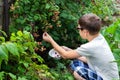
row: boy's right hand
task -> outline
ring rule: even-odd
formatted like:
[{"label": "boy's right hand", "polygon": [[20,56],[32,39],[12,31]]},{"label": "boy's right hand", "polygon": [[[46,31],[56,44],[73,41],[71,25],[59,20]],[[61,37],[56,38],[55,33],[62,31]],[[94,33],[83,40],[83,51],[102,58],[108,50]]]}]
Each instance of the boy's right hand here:
[{"label": "boy's right hand", "polygon": [[46,32],[44,32],[43,35],[43,40],[47,41],[47,42],[51,43],[52,39],[53,40],[51,36]]}]

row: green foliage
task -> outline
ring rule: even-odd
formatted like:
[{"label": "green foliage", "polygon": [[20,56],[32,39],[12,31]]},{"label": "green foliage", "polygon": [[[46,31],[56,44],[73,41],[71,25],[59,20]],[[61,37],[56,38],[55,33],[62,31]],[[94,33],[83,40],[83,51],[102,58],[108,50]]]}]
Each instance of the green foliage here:
[{"label": "green foliage", "polygon": [[[74,76],[73,78],[72,74],[70,74],[67,70],[63,71],[63,69],[60,73],[60,71],[56,71],[51,69],[51,72],[53,76],[54,76],[56,80],[74,80]],[[58,74],[58,72],[59,72],[59,73]]]},{"label": "green foliage", "polygon": [[51,21],[57,22],[58,19],[56,19],[57,15],[58,13],[59,15],[59,7],[56,5],[55,5],[53,0],[25,0],[27,1],[23,0],[16,0],[14,5],[12,5],[10,10],[11,16],[11,30],[14,31],[19,30],[17,29],[22,29],[30,31],[33,29],[33,31],[37,31],[35,30],[39,28],[42,29],[46,29],[50,27],[48,26],[51,26],[50,20]]},{"label": "green foliage", "polygon": [[[51,34],[54,39],[61,45],[65,45],[73,48],[79,46],[78,44],[84,43],[84,41],[80,38],[78,33],[75,28],[76,28],[77,24],[77,19],[78,21],[79,17],[86,13],[95,13],[101,17],[103,19],[114,14],[114,5],[112,4],[112,0],[101,0],[103,1],[95,0],[90,0],[86,1],[82,0],[39,0],[25,0],[27,1],[21,0],[17,0],[14,2],[16,3],[12,5],[10,10],[11,18],[11,22],[10,26],[11,32],[13,31],[17,31],[18,29],[23,30],[28,30],[34,32],[40,32],[41,34],[39,34],[40,36],[42,35],[42,32],[46,31]],[[44,42],[43,41],[44,46],[49,47],[51,46],[49,45]],[[72,44],[69,44],[70,43]]]},{"label": "green foliage", "polygon": [[[111,48],[112,52],[113,52],[116,59],[116,62],[118,62],[118,65],[120,66],[120,56],[119,52],[120,54],[120,34],[119,36],[120,32],[120,19],[117,20],[117,21],[112,24],[108,27],[106,27],[106,28],[102,30],[102,33],[105,37],[107,41]],[[119,68],[120,71],[120,67]]]},{"label": "green foliage", "polygon": [[62,24],[61,27],[55,27],[51,30],[53,31],[49,30],[49,34],[50,32],[52,36],[55,40],[56,41],[61,45],[69,46],[70,47],[74,48],[78,46],[80,46],[78,45],[82,43],[82,42],[81,38],[80,38],[78,33],[76,29],[77,25],[77,21],[81,14],[80,12],[79,14],[79,9],[80,3],[79,5],[76,1],[66,0],[61,0],[63,1],[59,0],[55,0],[56,4],[60,7],[60,16],[59,14],[61,23]]},{"label": "green foliage", "polygon": [[43,63],[45,61],[38,55],[35,53],[34,49],[36,46],[36,41],[35,43],[33,36],[29,33],[31,32],[23,31],[24,32],[19,31],[16,33],[12,33],[10,39],[10,41],[4,42],[0,44],[0,63],[1,67],[0,72],[0,80],[29,80],[32,79],[30,80],[46,79],[44,78],[48,79],[48,78],[52,79],[52,74],[48,71],[49,69],[46,64],[45,66]]},{"label": "green foliage", "polygon": [[69,68],[65,66],[67,65],[68,66],[70,64],[71,60],[66,60],[60,59],[62,60],[55,60],[56,67],[55,65],[55,67],[50,69],[51,74],[55,77],[56,80],[74,80],[74,77],[73,76],[68,69]]},{"label": "green foliage", "polygon": [[80,7],[82,8],[81,11],[81,12],[85,14],[86,13],[92,12],[96,14],[102,18],[103,19],[106,17],[110,18],[108,17],[112,18],[111,17],[115,12],[115,7],[112,0],[91,0],[93,1],[90,0],[88,1],[83,1],[83,3],[82,3],[84,7]]}]

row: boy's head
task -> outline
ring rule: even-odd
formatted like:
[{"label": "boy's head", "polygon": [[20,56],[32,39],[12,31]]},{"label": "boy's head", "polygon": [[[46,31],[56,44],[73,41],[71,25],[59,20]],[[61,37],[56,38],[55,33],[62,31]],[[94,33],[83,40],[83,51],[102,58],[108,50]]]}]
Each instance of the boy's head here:
[{"label": "boy's head", "polygon": [[98,33],[99,33],[99,32],[101,28],[101,19],[96,15],[92,13],[87,14],[83,15],[79,20],[78,23],[82,29],[84,29],[88,30],[90,35],[94,35]]}]

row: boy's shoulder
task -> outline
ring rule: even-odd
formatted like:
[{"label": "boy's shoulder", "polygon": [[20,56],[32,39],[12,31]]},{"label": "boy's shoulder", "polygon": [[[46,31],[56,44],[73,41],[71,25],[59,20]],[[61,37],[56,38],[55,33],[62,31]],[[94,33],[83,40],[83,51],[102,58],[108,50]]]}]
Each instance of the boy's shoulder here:
[{"label": "boy's shoulder", "polygon": [[100,33],[99,36],[98,36],[91,41],[81,45],[81,47],[88,48],[92,48],[102,46],[104,45],[102,45],[104,41],[105,43],[105,39],[104,38]]}]

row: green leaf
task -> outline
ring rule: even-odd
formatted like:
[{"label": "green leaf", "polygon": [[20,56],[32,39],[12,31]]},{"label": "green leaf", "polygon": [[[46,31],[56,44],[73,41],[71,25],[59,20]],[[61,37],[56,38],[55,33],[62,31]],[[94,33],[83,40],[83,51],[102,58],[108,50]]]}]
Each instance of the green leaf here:
[{"label": "green leaf", "polygon": [[47,3],[45,9],[49,9],[50,8],[50,4]]},{"label": "green leaf", "polygon": [[109,33],[114,34],[117,28],[117,26],[116,26],[113,24],[105,30]]},{"label": "green leaf", "polygon": [[15,33],[10,33],[12,34],[10,35],[15,37],[16,36]]},{"label": "green leaf", "polygon": [[40,20],[41,18],[39,14],[35,14],[37,15],[34,15],[34,19],[36,20]]},{"label": "green leaf", "polygon": [[19,71],[22,73],[26,72],[26,68],[22,66],[24,65],[22,64],[23,65],[19,65],[18,70]]},{"label": "green leaf", "polygon": [[26,61],[21,60],[19,63],[24,65],[25,68],[28,68],[29,67],[29,63]]},{"label": "green leaf", "polygon": [[1,43],[5,42],[5,38],[4,37],[0,37],[0,43]]},{"label": "green leaf", "polygon": [[13,73],[8,73],[9,75],[12,79],[12,80],[16,80],[16,75],[12,74]]},{"label": "green leaf", "polygon": [[118,47],[117,49],[113,49],[113,53],[117,55],[117,57],[120,57],[120,53],[119,55],[120,51],[120,49]]},{"label": "green leaf", "polygon": [[5,45],[7,43],[3,43],[1,46],[2,50],[7,54],[8,57],[8,51]]},{"label": "green leaf", "polygon": [[120,34],[116,32],[115,37],[114,35],[115,41],[120,41]]},{"label": "green leaf", "polygon": [[16,41],[16,37],[15,33],[11,33],[10,41]]},{"label": "green leaf", "polygon": [[22,44],[18,45],[20,44],[17,44],[18,50],[19,51],[17,52],[24,53],[24,48]]},{"label": "green leaf", "polygon": [[74,77],[73,77],[71,75],[67,76],[68,78],[68,80],[74,80]]},{"label": "green leaf", "polygon": [[12,36],[10,37],[10,41],[16,41],[16,37]]},{"label": "green leaf", "polygon": [[4,31],[0,30],[1,33],[6,37],[7,37],[7,35]]},{"label": "green leaf", "polygon": [[119,62],[120,64],[120,56],[119,52],[120,54],[120,49],[118,48],[114,49],[113,50],[114,56],[116,60],[116,62]]},{"label": "green leaf", "polygon": [[18,59],[20,55],[19,55],[17,46],[13,43],[9,42],[8,42],[4,45],[8,48],[7,49],[12,55],[17,56],[18,56]]},{"label": "green leaf", "polygon": [[28,80],[24,77],[18,77],[18,80]]},{"label": "green leaf", "polygon": [[22,35],[23,37],[23,35],[22,31],[19,31],[18,30],[17,35],[21,37]]},{"label": "green leaf", "polygon": [[68,14],[67,14],[64,12],[59,15],[64,18],[68,18]]},{"label": "green leaf", "polygon": [[[29,50],[31,53],[34,53],[34,45],[32,44],[32,42],[27,42],[27,43],[24,43],[24,46],[28,47],[26,49],[29,49]],[[25,48],[25,47],[24,48]]]},{"label": "green leaf", "polygon": [[0,71],[0,80],[4,80],[4,73],[6,73],[2,71],[1,73]]},{"label": "green leaf", "polygon": [[37,58],[39,62],[43,63],[44,61],[44,59],[40,56],[35,53],[35,54],[32,55],[32,58]]},{"label": "green leaf", "polygon": [[1,63],[3,60],[8,61],[8,56],[6,52],[4,52],[6,51],[2,49],[4,49],[3,45],[0,45],[0,66],[1,64]]},{"label": "green leaf", "polygon": [[30,33],[26,31],[23,31],[23,36],[25,39],[29,39],[30,37]]}]

